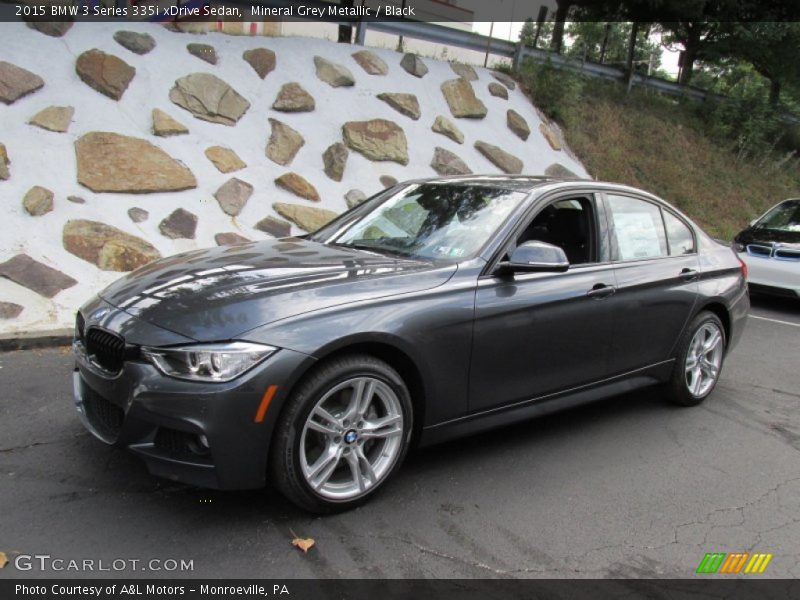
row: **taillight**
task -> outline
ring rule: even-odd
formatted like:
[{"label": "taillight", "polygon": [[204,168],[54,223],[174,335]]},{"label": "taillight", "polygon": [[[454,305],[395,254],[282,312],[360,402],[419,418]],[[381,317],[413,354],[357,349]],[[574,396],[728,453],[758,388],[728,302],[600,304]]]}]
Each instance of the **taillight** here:
[{"label": "taillight", "polygon": [[741,272],[744,279],[747,280],[748,276],[748,268],[746,263],[737,255],[737,260],[739,261],[740,267]]}]

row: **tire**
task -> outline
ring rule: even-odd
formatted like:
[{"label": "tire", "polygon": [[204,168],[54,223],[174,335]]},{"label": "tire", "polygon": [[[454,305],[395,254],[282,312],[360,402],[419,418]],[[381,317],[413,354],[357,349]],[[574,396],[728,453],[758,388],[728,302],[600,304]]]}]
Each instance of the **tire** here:
[{"label": "tire", "polygon": [[[694,318],[684,333],[679,343],[674,367],[670,380],[665,387],[667,397],[671,402],[683,406],[695,406],[704,401],[713,391],[719,379],[723,364],[727,342],[724,327],[720,319],[713,312],[703,311]],[[712,349],[706,349],[711,345],[714,332],[719,336]],[[710,368],[716,366],[715,371]]]},{"label": "tire", "polygon": [[413,415],[411,399],[406,385],[398,373],[388,364],[370,355],[354,354],[334,358],[320,364],[304,377],[288,399],[275,430],[270,455],[270,475],[279,491],[294,504],[308,511],[323,514],[349,510],[364,503],[378,491],[400,466],[408,450],[413,429]]}]

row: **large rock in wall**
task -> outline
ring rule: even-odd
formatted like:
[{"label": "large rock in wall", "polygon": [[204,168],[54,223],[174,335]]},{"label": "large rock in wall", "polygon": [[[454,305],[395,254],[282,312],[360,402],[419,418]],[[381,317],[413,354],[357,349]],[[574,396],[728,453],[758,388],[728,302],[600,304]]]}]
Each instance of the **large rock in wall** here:
[{"label": "large rock in wall", "polygon": [[4,144],[0,143],[0,180],[5,180],[9,179],[10,175],[9,167],[10,163],[7,150]]},{"label": "large rock in wall", "polygon": [[124,272],[135,269],[161,257],[157,249],[146,241],[103,223],[87,220],[70,220],[64,227],[62,237],[63,246],[69,252],[95,265],[103,270]]},{"label": "large rock in wall", "polygon": [[113,37],[115,41],[133,53],[140,55],[145,55],[154,49],[156,45],[155,39],[150,34],[121,30],[114,33]]},{"label": "large rock in wall", "polygon": [[4,61],[0,61],[0,101],[6,104],[11,104],[21,98],[38,90],[44,86],[44,80],[38,75],[11,63]]},{"label": "large rock in wall", "polygon": [[352,54],[352,56],[356,61],[368,74],[384,76],[388,74],[388,66],[386,62],[374,53],[368,50],[361,50]]},{"label": "large rock in wall", "polygon": [[250,103],[228,84],[216,76],[206,73],[194,73],[178,79],[169,94],[170,100],[180,107],[189,111],[198,119],[231,126],[235,125],[238,121],[250,107]]},{"label": "large rock in wall", "polygon": [[69,129],[75,109],[70,106],[50,106],[40,111],[30,119],[29,123],[46,130],[59,133],[64,133]]},{"label": "large rock in wall", "polygon": [[517,157],[497,146],[493,145],[481,140],[475,141],[475,148],[497,167],[504,172],[510,174],[519,174],[522,172],[523,164],[521,160]]},{"label": "large rock in wall", "polygon": [[407,140],[403,129],[393,122],[385,119],[375,119],[367,121],[352,121],[344,124],[342,130],[345,143],[352,149],[362,154],[368,159],[378,161],[393,161],[405,165],[409,163]]},{"label": "large rock in wall", "polygon": [[19,254],[0,264],[0,277],[8,279],[21,286],[26,288],[39,295],[48,298],[52,298],[64,290],[75,286],[78,282],[73,278],[24,254]]},{"label": "large rock in wall", "polygon": [[459,78],[443,82],[441,88],[444,96],[454,117],[463,118],[476,118],[481,119],[485,117],[488,111],[486,105],[476,96],[473,88],[468,80],[464,78]]},{"label": "large rock in wall", "polygon": [[266,155],[269,159],[278,164],[284,166],[290,164],[305,142],[304,138],[298,132],[288,125],[276,119],[269,118],[269,122],[271,126],[271,134],[267,144]]},{"label": "large rock in wall", "polygon": [[273,50],[265,48],[256,48],[244,51],[242,57],[253,69],[262,80],[271,72],[276,68],[276,56]]},{"label": "large rock in wall", "polygon": [[284,203],[276,203],[272,206],[277,213],[293,222],[299,227],[307,232],[313,232],[320,228],[338,216],[336,212],[325,209],[301,205]]},{"label": "large rock in wall", "polygon": [[167,153],[145,140],[108,132],[91,132],[78,139],[75,144],[78,175],[78,182],[95,192],[112,192],[147,193],[184,190],[196,187],[197,183],[193,173],[184,165],[171,157]]},{"label": "large rock in wall", "polygon": [[108,54],[98,49],[92,49],[81,54],[77,59],[75,68],[78,75],[85,83],[97,91],[114,100],[119,100],[127,89],[136,73],[135,68],[116,56]]}]

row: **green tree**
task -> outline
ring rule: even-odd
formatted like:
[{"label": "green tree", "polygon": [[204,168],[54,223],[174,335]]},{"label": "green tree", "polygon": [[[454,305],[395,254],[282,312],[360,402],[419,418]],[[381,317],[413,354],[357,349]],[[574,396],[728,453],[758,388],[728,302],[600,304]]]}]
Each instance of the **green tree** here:
[{"label": "green tree", "polygon": [[525,21],[521,29],[519,36],[519,40],[524,46],[533,47],[536,34],[536,28],[532,18],[528,17]]},{"label": "green tree", "polygon": [[550,50],[556,53],[561,53],[563,46],[563,41],[565,30],[565,24],[571,10],[574,8],[581,10],[589,10],[593,5],[597,7],[595,11],[599,14],[610,14],[611,12],[608,6],[608,0],[556,0],[556,11],[554,17],[552,33],[550,41]]},{"label": "green tree", "polygon": [[574,4],[573,0],[557,0],[557,6],[552,36],[550,42],[550,49],[556,53],[560,53],[562,49],[565,24],[569,11]]},{"label": "green tree", "polygon": [[781,92],[787,85],[794,86],[800,83],[800,63],[797,59],[797,53],[800,48],[800,22],[754,22],[752,23],[730,23],[730,36],[719,50],[726,55],[740,59],[752,65],[755,70],[769,81],[769,102],[772,107],[778,105]]},{"label": "green tree", "polygon": [[770,14],[776,10],[772,5],[779,5],[781,0],[660,0],[657,9],[653,10],[648,0],[625,0],[626,4],[632,5],[639,14],[650,14],[662,33],[662,41],[666,47],[681,51],[681,61],[678,81],[682,86],[691,82],[696,62],[713,62],[725,57],[721,49],[730,34],[729,24],[744,18],[751,19],[757,14]]},{"label": "green tree", "polygon": [[766,91],[768,85],[764,78],[758,74],[752,66],[744,62],[728,61],[726,65],[721,67],[704,68],[697,74],[713,73],[713,90],[721,96],[704,104],[701,109],[705,114],[705,120],[709,127],[710,133],[719,139],[732,141],[738,162],[748,158],[770,155],[785,133],[786,127],[780,121],[779,115],[768,102]]},{"label": "green tree", "polygon": [[[572,42],[566,53],[578,57],[585,56],[587,60],[609,64],[624,65],[627,59],[629,39],[631,34],[632,23],[614,22],[605,23],[593,21],[577,21],[568,26],[567,32]],[[633,59],[635,65],[648,65],[653,71],[661,66],[661,53],[659,44],[651,40],[649,35],[641,34],[637,36]]]},{"label": "green tree", "polygon": [[625,5],[629,2],[646,2],[650,0],[626,0],[622,2],[609,0],[556,0],[557,8],[554,17],[553,33],[551,41],[551,50],[560,53],[563,47],[563,38],[565,30],[565,21],[572,13],[576,17],[573,24],[580,23],[588,25],[609,22],[622,22],[628,20],[624,18],[625,12]]}]

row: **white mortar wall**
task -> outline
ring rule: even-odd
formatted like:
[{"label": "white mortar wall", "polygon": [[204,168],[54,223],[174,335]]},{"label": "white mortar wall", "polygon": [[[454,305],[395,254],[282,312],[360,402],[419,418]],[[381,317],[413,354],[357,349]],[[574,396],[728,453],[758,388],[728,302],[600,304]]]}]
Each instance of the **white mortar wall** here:
[{"label": "white mortar wall", "polygon": [[[584,176],[585,168],[564,151],[553,151],[540,133],[538,113],[519,89],[509,92],[509,101],[489,95],[487,84],[495,80],[488,71],[478,68],[480,79],[472,86],[490,111],[483,120],[453,119],[440,89],[441,82],[456,77],[448,63],[425,58],[430,71],[422,80],[410,75],[399,66],[401,55],[391,50],[373,49],[389,66],[389,76],[370,76],[350,57],[359,47],[308,38],[178,34],[150,24],[77,24],[62,38],[48,37],[21,24],[0,24],[0,58],[36,73],[46,81],[42,89],[7,106],[0,103],[0,142],[6,145],[11,163],[11,179],[1,182],[0,263],[22,252],[77,279],[80,283],[50,299],[0,277],[0,301],[21,303],[26,308],[16,320],[0,320],[0,335],[71,327],[76,309],[92,295],[123,274],[104,271],[62,249],[61,229],[69,219],[95,219],[150,241],[164,256],[191,249],[214,245],[215,233],[233,231],[254,240],[267,237],[252,226],[272,212],[272,202],[289,202],[345,211],[344,193],[355,187],[370,195],[382,189],[378,178],[386,173],[400,180],[437,175],[429,165],[436,145],[454,151],[476,173],[497,173],[497,169],[472,147],[479,138],[522,158],[526,174],[540,174],[555,161]],[[196,189],[175,193],[143,194],[94,193],[77,183],[74,141],[89,131],[111,131],[148,140],[188,166],[199,181]],[[322,152],[331,144],[341,140],[341,126],[345,121],[387,118],[404,128],[409,144],[409,165],[370,161],[351,151],[342,182],[333,182],[323,172]],[[223,79],[252,104],[235,128],[201,121],[169,101],[168,94],[176,79],[193,72],[209,72]],[[136,75],[120,101],[111,100],[81,82],[74,70],[76,56],[94,47],[115,54],[137,69]],[[283,168],[264,157],[270,131],[269,116],[285,122],[305,136],[306,143],[290,165]],[[252,184],[256,190],[239,216],[233,220],[222,212],[212,194],[233,175]],[[316,111],[308,113],[282,113],[269,109],[282,83],[297,81],[316,99]],[[195,240],[170,240],[159,233],[158,223],[180,206],[199,216]],[[69,133],[52,133],[26,123],[34,114],[51,105],[76,107]],[[353,88],[332,88],[315,76],[313,56],[317,54],[349,67],[357,82]],[[287,171],[296,171],[316,186],[323,202],[311,203],[275,186],[272,180]],[[143,57],[130,52],[112,40],[113,33],[120,28],[146,32],[157,38],[157,48]],[[41,217],[30,217],[22,207],[22,197],[35,184],[55,192],[55,210]],[[220,174],[203,153],[211,145],[231,147],[249,166],[233,174]],[[375,97],[380,92],[416,93],[423,111],[421,119],[414,122]],[[277,53],[277,68],[262,81],[241,57],[245,49],[266,46]],[[162,109],[190,128],[190,134],[162,139],[151,134],[151,109]],[[466,141],[462,146],[430,129],[436,115],[448,116],[464,133]],[[506,127],[506,109],[513,108],[527,119],[532,133],[524,143]],[[187,53],[186,44],[194,41],[214,45],[220,61],[214,67]],[[126,213],[134,205],[150,211],[149,221],[135,225]],[[69,194],[85,198],[83,206],[66,201]]]}]

